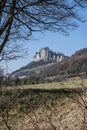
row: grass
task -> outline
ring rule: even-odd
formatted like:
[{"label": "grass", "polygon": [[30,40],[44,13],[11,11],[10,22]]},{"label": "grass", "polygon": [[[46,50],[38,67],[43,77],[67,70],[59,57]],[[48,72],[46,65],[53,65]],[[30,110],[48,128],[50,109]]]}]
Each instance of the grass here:
[{"label": "grass", "polygon": [[54,90],[59,89],[64,89],[62,88],[66,89],[64,88],[69,89],[73,89],[85,87],[87,86],[87,79],[81,79],[77,77],[78,78],[73,79],[73,77],[71,80],[71,78],[67,80],[59,82],[44,83],[40,84],[27,85],[23,85],[14,87],[9,87],[11,86],[7,87],[8,90],[11,89],[9,90],[13,89],[17,89],[15,88],[20,89],[40,89],[49,90],[56,89]]},{"label": "grass", "polygon": [[[87,83],[87,79],[84,79],[82,80],[78,78],[76,79],[69,79],[65,81],[59,82],[55,82],[43,84],[39,84],[22,86],[18,86],[16,90],[12,87],[8,87],[0,101],[1,101],[0,105],[4,107],[0,108],[0,112],[2,109],[3,116],[4,114],[5,119],[9,119],[8,120],[8,124],[11,128],[11,130],[57,130],[82,130],[83,124],[82,126],[83,118],[83,112],[80,106],[80,104],[76,103],[73,99],[79,100],[81,103],[81,98],[80,100],[79,93],[81,95],[83,94],[82,87],[86,87]],[[0,130],[8,130],[4,121],[0,116]],[[7,109],[8,111],[8,118],[7,117]]]}]

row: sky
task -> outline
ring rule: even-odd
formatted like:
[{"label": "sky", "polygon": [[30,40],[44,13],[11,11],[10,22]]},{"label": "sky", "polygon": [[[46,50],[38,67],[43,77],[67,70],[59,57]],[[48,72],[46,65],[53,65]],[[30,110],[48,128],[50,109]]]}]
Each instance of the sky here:
[{"label": "sky", "polygon": [[48,31],[43,33],[44,34],[39,33],[35,34],[34,35],[32,39],[33,40],[25,41],[20,41],[19,43],[20,45],[20,42],[24,42],[24,45],[25,43],[27,50],[28,48],[28,55],[27,55],[23,58],[17,60],[6,62],[3,63],[2,66],[6,72],[4,73],[10,73],[14,71],[19,69],[19,68],[24,66],[31,62],[33,57],[37,51],[38,52],[41,49],[39,48],[48,47],[52,50],[56,52],[60,52],[66,54],[64,55],[71,56],[76,51],[80,49],[85,48],[87,47],[87,22],[85,23],[81,23],[79,27],[75,30],[71,32],[70,33],[68,36],[65,36],[56,32],[57,33]]}]

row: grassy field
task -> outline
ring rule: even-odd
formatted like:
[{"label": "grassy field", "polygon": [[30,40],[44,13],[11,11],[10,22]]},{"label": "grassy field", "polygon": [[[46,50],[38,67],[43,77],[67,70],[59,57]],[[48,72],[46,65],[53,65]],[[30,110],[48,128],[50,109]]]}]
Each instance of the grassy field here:
[{"label": "grassy field", "polygon": [[81,79],[77,78],[75,79],[69,79],[65,81],[59,82],[55,82],[43,84],[28,85],[24,86],[19,86],[15,87],[16,89],[12,88],[14,87],[9,87],[5,89],[3,89],[3,93],[0,97],[0,130],[87,130],[85,129],[84,120],[84,111],[86,100],[86,94],[83,90],[86,92],[87,79]]},{"label": "grassy field", "polygon": [[71,78],[61,82],[57,82],[45,83],[39,84],[27,85],[23,85],[14,87],[10,87],[10,86],[5,88],[6,89],[7,88],[8,90],[11,89],[9,90],[17,88],[18,89],[41,89],[48,90],[52,89],[50,90],[55,89],[64,89],[62,88],[67,89],[73,89],[85,87],[87,86],[87,79],[81,79],[78,77],[74,77],[76,78]]}]

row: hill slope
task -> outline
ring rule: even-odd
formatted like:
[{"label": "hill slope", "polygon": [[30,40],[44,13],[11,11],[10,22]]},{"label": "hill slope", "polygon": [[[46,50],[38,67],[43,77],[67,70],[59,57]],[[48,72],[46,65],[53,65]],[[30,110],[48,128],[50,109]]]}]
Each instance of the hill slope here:
[{"label": "hill slope", "polygon": [[50,67],[46,70],[46,73],[49,73],[48,77],[50,75],[61,75],[59,76],[63,75],[70,76],[80,75],[82,72],[82,74],[85,73],[86,75],[87,69],[87,48],[83,48],[85,49],[82,49],[78,51],[74,52],[76,53],[74,54],[70,57],[63,60],[59,63],[57,63],[54,65]]},{"label": "hill slope", "polygon": [[74,54],[70,57],[66,57],[59,62],[54,61],[48,62],[50,61],[46,62],[42,60],[41,60],[37,62],[32,62],[27,65],[28,66],[23,67],[19,70],[11,74],[15,77],[21,77],[25,76],[25,78],[38,77],[41,79],[43,79],[47,77],[53,76],[57,76],[56,79],[65,77],[65,78],[74,76],[82,74],[86,73],[85,74],[86,76],[87,68],[87,48],[83,48],[85,49],[82,49],[78,51],[74,52],[76,53]]}]

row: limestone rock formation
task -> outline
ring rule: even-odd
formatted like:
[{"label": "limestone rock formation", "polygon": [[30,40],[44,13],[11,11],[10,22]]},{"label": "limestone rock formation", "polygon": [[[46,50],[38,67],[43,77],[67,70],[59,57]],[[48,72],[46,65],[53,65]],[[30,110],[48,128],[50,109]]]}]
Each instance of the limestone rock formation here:
[{"label": "limestone rock formation", "polygon": [[38,53],[37,51],[33,58],[34,63],[35,62],[39,62],[37,61],[43,60],[45,62],[49,62],[54,61],[58,62],[64,59],[65,57],[66,56],[62,53],[56,53],[51,50],[47,47],[43,48],[42,47]]}]

